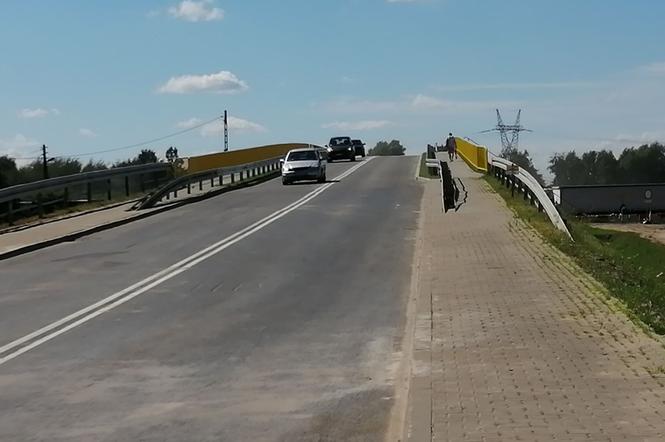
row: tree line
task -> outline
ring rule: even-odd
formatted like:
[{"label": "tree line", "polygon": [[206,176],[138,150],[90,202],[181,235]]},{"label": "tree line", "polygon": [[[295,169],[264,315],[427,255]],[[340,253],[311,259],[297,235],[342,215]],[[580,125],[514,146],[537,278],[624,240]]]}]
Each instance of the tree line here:
[{"label": "tree line", "polygon": [[[553,177],[552,185],[596,185],[650,183],[660,183],[665,182],[665,145],[656,142],[635,147],[625,148],[618,157],[610,150],[590,150],[579,155],[574,150],[564,153],[556,153],[549,160],[548,169]],[[502,151],[501,156],[513,162],[528,171],[543,185],[543,178],[533,163],[527,150],[521,151],[513,148]]]},{"label": "tree line", "polygon": [[557,185],[628,184],[665,182],[665,145],[658,143],[653,143],[624,149],[618,158],[610,150],[592,150],[584,153],[580,156],[574,151],[554,155],[550,160],[548,170],[554,175],[553,184]]},{"label": "tree line", "polygon": [[379,141],[374,147],[369,150],[368,155],[373,156],[400,156],[405,154],[406,149],[399,140],[393,140],[389,142],[385,141]]},{"label": "tree line", "polygon": [[[85,172],[121,167],[144,164],[155,163],[159,161],[158,157],[154,151],[150,149],[143,149],[139,154],[132,158],[114,163],[109,166],[104,161],[96,161],[92,159],[85,163],[76,158],[58,157],[48,161],[48,173],[50,178],[75,174]],[[17,166],[15,160],[7,156],[0,156],[0,188],[42,180],[44,178],[43,163],[41,160],[35,160],[23,166]]]}]

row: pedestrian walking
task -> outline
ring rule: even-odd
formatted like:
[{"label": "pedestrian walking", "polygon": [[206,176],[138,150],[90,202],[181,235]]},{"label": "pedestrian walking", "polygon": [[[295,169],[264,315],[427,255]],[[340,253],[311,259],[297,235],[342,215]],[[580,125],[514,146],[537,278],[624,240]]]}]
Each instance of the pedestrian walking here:
[{"label": "pedestrian walking", "polygon": [[457,149],[455,137],[453,137],[452,133],[449,133],[449,136],[446,141],[446,149],[448,152],[449,158],[452,162],[454,158],[458,158],[457,151]]}]

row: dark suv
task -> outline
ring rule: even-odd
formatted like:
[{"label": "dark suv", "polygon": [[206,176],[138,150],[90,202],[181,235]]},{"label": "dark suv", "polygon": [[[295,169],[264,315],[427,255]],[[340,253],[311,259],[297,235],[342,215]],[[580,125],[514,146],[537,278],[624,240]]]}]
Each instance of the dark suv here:
[{"label": "dark suv", "polygon": [[327,156],[328,163],[336,159],[348,159],[351,161],[355,161],[355,157],[356,153],[350,137],[332,137],[327,146],[328,158]]},{"label": "dark suv", "polygon": [[365,142],[364,144],[361,140],[355,139],[351,141],[353,145],[355,150],[355,155],[360,155],[358,156],[364,157],[366,156],[365,149]]}]

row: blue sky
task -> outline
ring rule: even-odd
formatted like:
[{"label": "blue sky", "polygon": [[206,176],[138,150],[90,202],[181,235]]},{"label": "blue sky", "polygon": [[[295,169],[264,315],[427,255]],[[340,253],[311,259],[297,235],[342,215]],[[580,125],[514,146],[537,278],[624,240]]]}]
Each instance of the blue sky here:
[{"label": "blue sky", "polygon": [[[535,132],[523,135],[521,146],[528,149],[542,170],[553,152],[620,147],[665,139],[665,1],[573,1],[373,0],[200,0],[116,0],[112,2],[7,0],[0,5],[0,151],[22,159],[35,156],[39,145],[46,142],[52,155],[76,155],[116,148],[165,135],[213,118],[228,109],[231,116],[230,148],[289,141],[325,144],[329,136],[349,134],[373,144],[380,139],[400,138],[412,154],[423,150],[426,144],[441,141],[449,131],[485,144],[495,151],[500,149],[498,136],[477,134],[495,124],[494,108],[499,107],[508,121],[521,107],[523,124]],[[161,156],[169,145],[176,145],[182,155],[218,151],[222,145],[218,125],[210,125],[167,140],[150,144]],[[93,155],[95,159],[111,161],[135,155],[137,148]]]}]

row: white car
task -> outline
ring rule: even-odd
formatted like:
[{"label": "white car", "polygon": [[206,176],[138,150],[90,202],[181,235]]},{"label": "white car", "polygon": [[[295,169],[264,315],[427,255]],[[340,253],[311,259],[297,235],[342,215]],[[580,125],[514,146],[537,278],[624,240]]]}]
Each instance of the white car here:
[{"label": "white car", "polygon": [[315,180],[320,183],[326,182],[326,161],[320,150],[315,148],[303,148],[289,151],[282,163],[282,181],[285,186],[299,180]]}]

